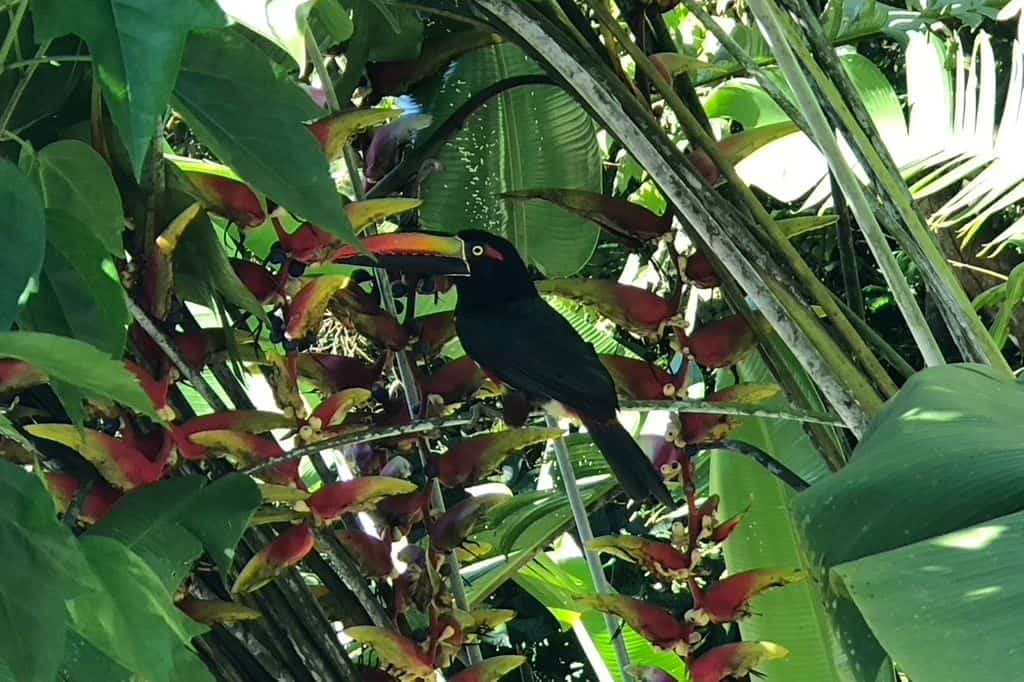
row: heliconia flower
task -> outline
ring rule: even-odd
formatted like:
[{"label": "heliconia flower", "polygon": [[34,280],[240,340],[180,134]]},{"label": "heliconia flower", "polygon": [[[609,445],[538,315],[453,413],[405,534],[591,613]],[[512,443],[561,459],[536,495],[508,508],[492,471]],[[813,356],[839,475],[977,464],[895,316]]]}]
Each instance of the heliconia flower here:
[{"label": "heliconia flower", "polygon": [[469,612],[457,610],[453,612],[463,630],[468,642],[477,642],[477,636],[495,631],[499,627],[515,618],[516,612],[510,609],[475,609]]},{"label": "heliconia flower", "polygon": [[363,405],[372,399],[372,393],[364,388],[348,388],[333,394],[324,399],[313,412],[309,421],[312,422],[315,417],[319,422],[319,428],[328,429],[342,424],[349,413],[353,410]]},{"label": "heliconia flower", "polygon": [[285,417],[293,418],[299,421],[304,421],[308,416],[308,408],[300,393],[298,383],[298,360],[296,355],[292,354],[284,355],[272,351],[267,352],[261,366],[262,373],[267,382],[271,387],[275,401]]},{"label": "heliconia flower", "polygon": [[336,237],[307,222],[300,225],[294,232],[290,233],[285,230],[277,217],[272,217],[271,220],[283,250],[294,260],[307,265],[312,265],[328,260],[337,249],[339,243]]},{"label": "heliconia flower", "polygon": [[579,597],[576,600],[581,606],[616,615],[620,617],[639,634],[653,644],[657,649],[673,652],[681,656],[686,656],[694,646],[700,642],[702,638],[692,623],[680,621],[664,609],[644,601],[625,596],[608,594]]},{"label": "heliconia flower", "polygon": [[372,647],[383,665],[401,673],[403,679],[433,679],[435,667],[432,658],[413,641],[389,629],[375,626],[351,626],[342,631],[344,635],[357,642]]},{"label": "heliconia flower", "polygon": [[[82,502],[78,515],[78,519],[85,523],[91,524],[96,523],[103,519],[121,496],[120,492],[101,483],[94,483]],[[45,472],[47,486],[56,504],[58,513],[64,514],[79,495],[82,489],[82,483],[76,478],[67,474],[56,472]]]},{"label": "heliconia flower", "polygon": [[376,108],[346,111],[331,115],[306,126],[321,145],[328,160],[332,161],[340,158],[343,149],[348,144],[361,132],[394,121],[402,114],[399,110]]},{"label": "heliconia flower", "polygon": [[338,317],[343,318],[352,312],[374,315],[381,314],[385,310],[381,307],[379,294],[375,290],[376,286],[374,283],[374,289],[369,292],[365,291],[360,284],[351,280],[350,283],[336,292],[330,304],[332,309]]},{"label": "heliconia flower", "polygon": [[620,395],[628,399],[637,400],[670,400],[674,398],[679,387],[685,379],[685,376],[674,377],[657,365],[642,360],[606,354],[602,354],[598,357],[611,375]]},{"label": "heliconia flower", "polygon": [[395,577],[396,573],[391,556],[391,543],[380,539],[360,530],[343,530],[335,532],[337,539],[353,558],[366,577],[375,578]]},{"label": "heliconia flower", "polygon": [[570,299],[592,308],[600,314],[620,326],[650,338],[659,338],[665,327],[678,316],[677,306],[671,302],[642,288],[607,280],[587,279],[556,279],[537,282],[537,289],[541,293]]},{"label": "heliconia flower", "polygon": [[185,361],[193,370],[200,371],[209,362],[212,356],[228,349],[226,333],[232,334],[236,345],[240,346],[254,343],[254,339],[249,333],[244,333],[239,330],[225,330],[221,328],[204,328],[192,332],[178,333],[171,335],[171,340]]},{"label": "heliconia flower", "polygon": [[327,525],[339,519],[345,514],[372,510],[382,500],[391,496],[415,492],[418,488],[415,484],[401,479],[379,476],[368,476],[347,481],[327,485],[315,492],[307,502],[317,523],[321,525]]},{"label": "heliconia flower", "polygon": [[191,460],[204,459],[208,454],[208,449],[193,442],[189,437],[193,434],[203,431],[230,430],[256,434],[263,433],[276,429],[283,429],[294,425],[294,421],[279,413],[253,410],[239,410],[222,412],[194,418],[180,425],[174,426],[171,433],[179,452],[183,458]]},{"label": "heliconia flower", "polygon": [[409,544],[398,553],[398,558],[406,564],[406,569],[393,581],[394,591],[394,613],[399,614],[404,613],[413,606],[422,611],[427,611],[433,603],[435,594],[438,588],[439,578],[428,561],[426,552],[416,544]]},{"label": "heliconia flower", "polygon": [[347,320],[357,332],[387,349],[393,351],[401,351],[407,347],[410,339],[408,331],[389,314],[385,312],[380,314],[374,315],[355,313],[350,313]]},{"label": "heliconia flower", "polygon": [[242,259],[233,258],[228,259],[235,274],[242,283],[258,302],[262,304],[276,304],[281,298],[281,288],[277,280],[272,273],[260,264]]},{"label": "heliconia flower", "polygon": [[562,436],[562,430],[555,428],[519,428],[474,436],[461,440],[444,454],[433,458],[439,480],[448,488],[461,487],[478,482],[499,467],[508,456],[523,448]]},{"label": "heliconia flower", "polygon": [[415,322],[419,329],[414,349],[418,355],[425,359],[431,359],[437,356],[448,342],[455,338],[456,332],[453,312],[436,313],[417,318]]},{"label": "heliconia flower", "polygon": [[688,537],[691,550],[697,546],[693,543],[711,536],[715,523],[715,518],[720,500],[719,494],[711,494],[698,506],[692,508],[692,501],[687,501],[691,508],[688,520]]},{"label": "heliconia flower", "polygon": [[431,609],[430,616],[430,624],[428,630],[428,654],[436,667],[445,668],[449,666],[458,650],[462,648],[465,640],[462,628],[458,620],[451,611],[440,612],[436,609]]},{"label": "heliconia flower", "polygon": [[231,624],[243,621],[258,620],[261,616],[260,612],[237,602],[231,602],[213,599],[197,599],[189,595],[174,604],[193,620],[206,625],[225,624]]},{"label": "heliconia flower", "polygon": [[0,395],[12,394],[47,382],[47,376],[27,363],[18,360],[4,359],[0,361]]},{"label": "heliconia flower", "polygon": [[450,678],[450,682],[496,682],[512,671],[520,667],[527,659],[522,655],[504,655],[489,658],[474,666],[465,670]]},{"label": "heliconia flower", "polygon": [[715,525],[708,540],[712,543],[717,545],[725,542],[728,538],[740,524],[747,510],[744,510],[725,520]]},{"label": "heliconia flower", "polygon": [[733,315],[703,326],[688,337],[677,329],[678,339],[684,353],[689,354],[701,367],[712,369],[730,367],[740,360],[756,346],[756,337],[752,328],[741,315]]},{"label": "heliconia flower", "polygon": [[[717,142],[716,146],[725,159],[734,165],[762,147],[773,141],[797,132],[798,128],[792,121],[787,121],[771,124],[745,130],[729,136]],[[688,160],[710,185],[715,186],[725,183],[725,179],[708,155],[703,150],[696,150],[687,155]]]},{"label": "heliconia flower", "polygon": [[234,594],[243,594],[255,591],[300,562],[314,547],[314,535],[310,523],[304,523],[286,530],[272,542],[253,556],[240,572],[230,591]]},{"label": "heliconia flower", "polygon": [[355,387],[370,389],[380,377],[383,366],[383,356],[377,363],[370,365],[358,359],[337,355],[318,353],[305,353],[297,355],[297,370],[299,375],[313,382],[323,393],[333,393]]},{"label": "heliconia flower", "polygon": [[510,496],[500,493],[490,493],[465,499],[452,507],[429,526],[428,531],[431,541],[431,548],[438,552],[449,552],[463,543],[478,527],[487,513],[508,500]]},{"label": "heliconia flower", "polygon": [[346,203],[344,209],[357,235],[367,227],[390,217],[414,210],[422,205],[422,200],[403,197],[389,197],[377,199],[368,199]]},{"label": "heliconia flower", "polygon": [[399,146],[407,141],[418,131],[424,129],[430,125],[432,117],[426,114],[407,114],[395,121],[379,128],[375,131],[365,155],[365,173],[367,188],[371,187],[388,173],[397,162],[397,155]]},{"label": "heliconia flower", "polygon": [[706,254],[698,251],[687,257],[683,273],[686,279],[694,286],[700,289],[708,289],[716,287],[721,284],[721,279],[714,270],[710,259]]},{"label": "heliconia flower", "polygon": [[686,661],[691,682],[719,682],[726,679],[740,679],[750,674],[762,661],[783,659],[788,656],[788,650],[772,642],[735,642],[712,648],[696,659]]},{"label": "heliconia flower", "polygon": [[[231,455],[244,466],[253,466],[284,455],[284,451],[278,443],[261,435],[225,429],[215,429],[192,433],[188,438],[192,443],[201,447]],[[270,482],[282,485],[293,485],[300,489],[305,489],[305,484],[299,473],[299,460],[282,463],[259,476]]]},{"label": "heliconia flower", "polygon": [[607,553],[639,565],[656,577],[670,581],[675,580],[680,581],[690,576],[691,560],[689,556],[680,552],[669,544],[632,535],[609,535],[593,539],[587,545],[590,549],[599,553]]},{"label": "heliconia flower", "polygon": [[150,400],[159,416],[168,422],[173,420],[176,416],[174,410],[167,402],[169,389],[173,378],[170,370],[165,371],[164,377],[157,381],[147,372],[130,360],[125,360],[124,363],[127,369],[138,378],[140,384]]},{"label": "heliconia flower", "polygon": [[348,284],[349,277],[341,275],[326,275],[310,279],[293,298],[288,310],[288,318],[284,334],[287,339],[294,340],[303,338],[313,331],[318,330],[330,299],[338,289]]},{"label": "heliconia flower", "polygon": [[594,222],[625,243],[633,245],[656,239],[669,232],[672,222],[672,211],[666,211],[661,217],[646,208],[628,201],[594,192],[574,189],[537,189],[503,193],[502,198],[516,200],[544,200],[570,212]]},{"label": "heliconia flower", "polygon": [[208,162],[189,160],[185,163],[177,164],[195,189],[196,194],[206,209],[229,219],[243,228],[251,228],[262,224],[266,219],[266,214],[260,199],[246,184],[233,177],[233,173],[227,167]]},{"label": "heliconia flower", "polygon": [[724,623],[737,621],[749,615],[748,604],[753,597],[771,588],[780,587],[805,580],[808,574],[797,570],[771,569],[757,569],[735,574],[713,584],[705,590],[701,590],[695,583],[691,581],[695,608],[687,612],[686,619],[701,626],[711,623]]},{"label": "heliconia flower", "polygon": [[414,525],[422,521],[426,510],[430,502],[430,485],[424,488],[413,492],[386,497],[378,503],[374,515],[389,532],[393,540],[406,536]]},{"label": "heliconia flower", "polygon": [[[731,415],[724,415],[691,413],[681,415],[677,445],[705,443],[723,440],[741,425],[738,417]],[[781,392],[777,385],[757,384],[736,384],[713,394],[706,399],[709,403],[723,403],[752,406],[775,397]]]},{"label": "heliconia flower", "polygon": [[629,666],[626,670],[630,680],[634,682],[679,682],[676,678],[662,669],[652,667],[638,666]]},{"label": "heliconia flower", "polygon": [[[27,432],[36,437],[60,443],[76,451],[96,467],[105,480],[118,489],[128,490],[155,482],[161,478],[166,467],[167,459],[151,461],[140,452],[124,442],[100,432],[77,427],[70,424],[32,424],[24,427]],[[172,448],[167,448],[168,457]]]},{"label": "heliconia flower", "polygon": [[467,355],[457,360],[445,363],[420,380],[421,391],[424,396],[437,395],[447,404],[464,401],[476,393],[484,381],[485,376],[478,364]]},{"label": "heliconia flower", "polygon": [[689,476],[692,481],[692,460],[686,451],[675,444],[671,438],[659,436],[642,436],[639,441],[645,452],[651,453],[654,466],[661,474],[664,480],[669,481],[680,480],[685,484]]}]

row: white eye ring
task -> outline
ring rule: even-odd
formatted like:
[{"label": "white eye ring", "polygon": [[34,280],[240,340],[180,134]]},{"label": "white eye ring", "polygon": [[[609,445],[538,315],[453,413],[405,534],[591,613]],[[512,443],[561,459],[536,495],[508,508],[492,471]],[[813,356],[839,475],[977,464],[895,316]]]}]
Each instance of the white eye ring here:
[{"label": "white eye ring", "polygon": [[471,254],[478,257],[484,255],[485,251],[484,247],[480,244],[471,246]]}]

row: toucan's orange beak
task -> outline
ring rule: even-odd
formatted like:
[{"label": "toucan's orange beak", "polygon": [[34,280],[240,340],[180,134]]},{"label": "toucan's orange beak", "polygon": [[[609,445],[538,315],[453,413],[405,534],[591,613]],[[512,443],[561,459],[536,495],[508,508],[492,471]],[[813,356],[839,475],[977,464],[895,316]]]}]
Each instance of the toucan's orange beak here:
[{"label": "toucan's orange beak", "polygon": [[424,274],[440,274],[454,276],[464,276],[470,274],[465,252],[465,243],[457,237],[433,234],[408,232],[378,235],[362,239],[363,248],[377,260],[370,258],[364,253],[351,246],[344,246],[334,254],[333,262],[391,268]]}]

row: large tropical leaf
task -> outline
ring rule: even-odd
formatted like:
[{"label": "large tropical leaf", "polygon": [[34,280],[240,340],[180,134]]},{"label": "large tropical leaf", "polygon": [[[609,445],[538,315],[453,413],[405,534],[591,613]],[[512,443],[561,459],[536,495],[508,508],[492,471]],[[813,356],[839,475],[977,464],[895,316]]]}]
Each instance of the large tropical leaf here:
[{"label": "large tropical leaf", "polygon": [[0,292],[0,332],[9,329],[17,314],[19,306],[25,295],[35,288],[45,252],[45,219],[43,203],[38,192],[29,179],[13,164],[5,160],[0,160],[0,207],[3,230],[7,240],[6,248],[0,253],[0,266],[4,274]]},{"label": "large tropical leaf", "polygon": [[[890,402],[858,446],[849,465],[794,498],[794,516],[821,579],[838,584],[832,606],[847,617],[859,610],[866,621],[859,624],[861,632],[869,627],[894,660],[913,679],[944,681],[1012,677],[1009,667],[1019,667],[1020,659],[1012,655],[1017,634],[1005,624],[1019,613],[1019,513],[1024,507],[1019,491],[1024,483],[1024,434],[1017,408],[1024,399],[1024,386],[978,365],[950,365],[919,372]],[[849,619],[841,626],[844,639],[859,626]],[[898,625],[894,614],[903,614]]]},{"label": "large tropical leaf", "polygon": [[[789,510],[794,493],[791,489],[750,459],[734,453],[722,451],[711,454],[710,490],[721,495],[720,513],[723,519],[747,510],[739,527],[724,545],[726,566],[730,574],[771,566],[806,570],[810,563],[803,551]],[[791,652],[785,660],[764,662],[759,668],[769,682],[838,681],[853,679],[875,680],[878,663],[863,666],[874,670],[862,677],[849,669],[863,664],[853,656],[854,648],[842,646],[823,606],[824,596],[819,586],[808,581],[782,590],[767,593],[758,597],[753,608],[755,615],[740,624],[743,640],[776,642]],[[828,475],[820,456],[798,423],[745,417],[743,426],[731,437],[757,446],[775,457],[806,480],[814,481]],[[759,383],[771,380],[771,375],[758,356],[740,363],[739,372],[743,382]]]},{"label": "large tropical leaf", "polygon": [[[512,89],[489,101],[467,121],[463,129],[445,145],[437,157],[439,171],[430,174],[423,184],[421,220],[425,227],[453,232],[472,227],[490,230],[513,240],[522,255],[550,276],[568,276],[586,265],[597,243],[600,229],[588,221],[541,202],[505,202],[499,195],[507,191],[552,187],[601,191],[601,168],[594,123],[573,98],[555,86],[539,85]],[[458,60],[444,77],[436,93],[423,103],[437,126],[479,90],[506,78],[541,72],[538,66],[520,49],[508,43],[479,49]]]}]

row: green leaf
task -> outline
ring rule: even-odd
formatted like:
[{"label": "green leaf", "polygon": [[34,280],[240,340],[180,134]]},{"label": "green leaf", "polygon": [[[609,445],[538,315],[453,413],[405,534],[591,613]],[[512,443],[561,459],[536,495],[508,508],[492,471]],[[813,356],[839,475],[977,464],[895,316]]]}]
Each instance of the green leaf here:
[{"label": "green leaf", "polygon": [[67,33],[76,33],[88,43],[106,103],[128,151],[136,178],[140,177],[144,160],[165,111],[189,31],[224,26],[223,14],[208,0],[183,0],[173,3],[154,3],[150,0],[33,0],[33,17],[39,39],[55,38]]},{"label": "green leaf", "polygon": [[94,234],[72,214],[63,210],[47,209],[47,246],[40,291],[28,300],[22,319],[31,330],[69,335],[91,344],[113,356],[120,356],[124,349],[128,325],[131,319],[125,303],[123,291],[113,259]]},{"label": "green leaf", "polygon": [[[400,61],[413,60],[420,56],[423,42],[424,26],[415,10],[393,4],[385,0],[366,0],[373,6],[370,14],[373,40],[369,44],[369,61],[374,62]],[[366,30],[365,24],[361,29]]]},{"label": "green leaf", "polygon": [[196,33],[190,38],[187,52],[174,92],[173,102],[205,145],[259,192],[352,245],[358,242],[345,212],[322,150],[303,122],[322,113],[296,84],[276,78],[266,56],[245,39],[230,31]]},{"label": "green leaf", "polygon": [[305,31],[307,19],[315,0],[216,0],[219,6],[231,18],[274,43],[291,56],[301,70],[306,66]]},{"label": "green leaf", "polygon": [[44,333],[19,331],[0,333],[0,358],[13,358],[22,360],[45,372],[51,379],[65,382],[92,395],[110,399],[159,421],[151,403],[134,375],[129,372],[119,360],[115,360],[88,344],[74,339]]},{"label": "green leaf", "polygon": [[339,0],[319,0],[313,6],[313,10],[310,19],[310,24],[314,29],[322,27],[323,31],[317,31],[316,36],[324,33],[330,38],[331,44],[347,41],[353,36],[353,23],[348,10],[342,6]]},{"label": "green leaf", "polygon": [[[989,585],[1002,586],[1003,551],[1017,557],[1013,530],[999,519],[1024,509],[1019,492],[1024,480],[1024,431],[1015,409],[1024,397],[1024,387],[989,368],[973,365],[950,365],[928,369],[912,377],[884,409],[856,449],[850,464],[794,498],[794,517],[821,574],[839,565],[863,559],[893,572],[887,557],[926,556],[952,542],[942,536],[980,525],[1005,528],[1009,541],[988,543],[984,558],[974,555],[978,570],[994,567]],[[933,603],[952,606],[957,599],[969,598],[969,586],[961,592],[961,578],[978,582],[977,575],[945,572],[948,560],[934,565],[947,578],[938,592],[933,582],[913,586],[905,580],[897,586],[906,593],[896,613],[904,614],[904,626],[921,632]],[[966,638],[964,629],[955,627],[948,608],[940,621],[926,626],[950,628],[941,647],[928,646],[929,655],[939,656],[939,649],[955,648],[960,663],[951,660],[943,676],[917,679],[981,679],[988,675],[968,653],[980,646],[978,640]],[[980,612],[970,610],[967,617],[992,637],[1013,636],[1000,628],[1001,617],[996,606],[1017,613],[1011,598]],[[901,667],[912,655],[920,658],[921,653],[892,647],[890,630],[873,628],[871,607],[863,611],[876,635]],[[867,601],[863,571],[851,568],[860,601]],[[838,607],[855,613],[853,603],[839,599]],[[832,576],[843,577],[845,569],[836,569]],[[898,571],[914,570],[905,564]],[[920,570],[928,564],[914,564]]]},{"label": "green leaf", "polygon": [[[710,491],[721,496],[719,517],[724,519],[747,510],[740,525],[723,546],[726,566],[730,574],[766,567],[808,569],[809,561],[802,551],[789,509],[794,492],[750,459],[732,452],[716,451],[710,455]],[[770,641],[786,647],[791,654],[784,660],[765,662],[757,667],[773,682],[837,681],[849,679],[841,647],[824,607],[822,592],[814,582],[807,581],[782,590],[770,591],[758,597],[751,608],[756,614],[740,623],[741,632],[745,641]],[[827,472],[820,457],[799,423],[757,418],[743,418],[743,424],[731,437],[759,447],[807,480],[821,479]],[[771,382],[771,375],[760,356],[754,356],[737,366],[743,383]],[[766,408],[787,404],[781,396],[766,404]]]},{"label": "green leaf", "polygon": [[60,682],[93,682],[100,680],[107,682],[130,682],[132,676],[130,672],[104,654],[74,631],[68,631],[64,649],[64,657],[60,664]]},{"label": "green leaf", "polygon": [[840,565],[834,569],[875,634],[904,671],[914,680],[1012,679],[1019,676],[1019,660],[1014,654],[1020,603],[1024,598],[1024,587],[1020,580],[1020,557],[1024,547],[1024,512],[1018,512],[907,546]]},{"label": "green leaf", "polygon": [[82,594],[67,602],[72,627],[80,636],[120,665],[152,682],[173,682],[176,660],[192,638],[207,631],[188,618],[173,605],[171,594],[145,561],[121,543],[106,537],[89,534],[80,539],[81,549],[102,587]]},{"label": "green leaf", "polygon": [[175,591],[187,575],[193,563],[205,549],[216,561],[225,574],[229,570],[236,546],[252,515],[261,503],[261,496],[255,483],[247,476],[232,474],[206,486],[206,479],[200,476],[183,477],[166,480],[138,491],[120,501],[106,517],[89,531],[88,535],[99,535],[118,540],[147,562],[169,591]]},{"label": "green leaf", "polygon": [[8,330],[17,315],[19,304],[29,289],[33,289],[44,259],[46,227],[42,201],[35,186],[15,165],[0,158],[0,218],[3,222],[2,232],[5,239],[5,247],[0,253],[0,270],[3,274],[0,290],[0,330]]},{"label": "green leaf", "polygon": [[9,634],[0,638],[0,669],[6,666],[15,680],[51,680],[56,674],[59,658],[55,653],[64,649],[64,600],[89,588],[90,571],[70,530],[58,521],[52,499],[39,478],[8,462],[0,460],[0,547],[4,547],[4,565],[0,575],[0,630]]},{"label": "green leaf", "polygon": [[[515,88],[489,101],[470,117],[461,131],[444,145],[436,157],[441,171],[430,174],[423,185],[421,220],[425,228],[452,232],[471,226],[501,234],[515,243],[522,256],[549,276],[568,276],[580,270],[591,258],[601,230],[591,222],[541,202],[506,202],[498,195],[511,191],[553,186],[599,192],[601,188],[600,158],[593,121],[571,96],[554,86],[540,85]],[[504,44],[477,49],[454,63],[434,96],[426,95],[425,108],[438,126],[478,90],[510,77],[540,72],[538,66],[516,46]]]},{"label": "green leaf", "polygon": [[49,209],[58,209],[69,215],[94,236],[110,254],[119,257],[123,255],[124,249],[121,236],[124,228],[123,208],[119,191],[108,166],[102,157],[89,145],[77,140],[62,140],[46,146],[39,152],[34,167],[34,176],[40,186],[45,206]]}]

